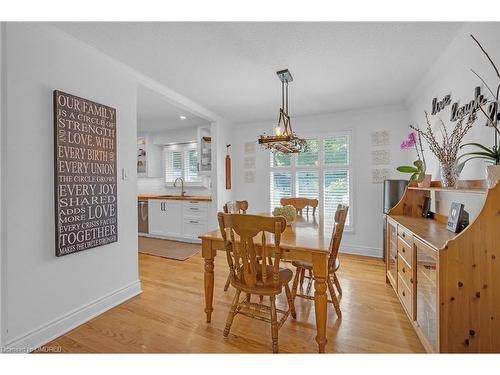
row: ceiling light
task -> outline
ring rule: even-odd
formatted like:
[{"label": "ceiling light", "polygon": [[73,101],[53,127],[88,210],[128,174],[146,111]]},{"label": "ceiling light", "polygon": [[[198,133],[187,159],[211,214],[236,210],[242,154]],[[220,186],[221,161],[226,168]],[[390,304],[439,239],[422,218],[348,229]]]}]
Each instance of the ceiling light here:
[{"label": "ceiling light", "polygon": [[294,80],[288,69],[286,69],[276,72],[282,84],[281,107],[279,113],[278,122],[274,129],[273,135],[266,135],[266,133],[260,136],[258,141],[264,149],[268,149],[273,152],[292,153],[306,152],[307,144],[305,139],[299,138],[293,131],[291,127],[290,118],[288,112],[288,84]]},{"label": "ceiling light", "polygon": [[187,117],[183,115],[181,115],[178,117],[182,120],[185,120]]}]

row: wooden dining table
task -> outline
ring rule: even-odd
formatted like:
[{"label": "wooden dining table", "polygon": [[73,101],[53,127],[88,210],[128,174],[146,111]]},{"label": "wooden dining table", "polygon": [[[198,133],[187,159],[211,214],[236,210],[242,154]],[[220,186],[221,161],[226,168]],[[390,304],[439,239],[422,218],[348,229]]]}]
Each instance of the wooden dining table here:
[{"label": "wooden dining table", "polygon": [[[327,287],[329,244],[331,236],[331,230],[325,229],[324,220],[318,215],[297,216],[294,223],[288,226],[282,235],[280,244],[283,260],[293,261],[298,260],[308,261],[313,264],[314,286],[314,296],[316,327],[317,331],[316,340],[319,352],[324,354],[327,341],[326,333],[327,319]],[[225,251],[222,236],[219,230],[214,230],[200,236],[202,243],[202,255],[204,259],[204,276],[205,310],[207,323],[211,323],[211,317],[214,310],[213,305],[214,281],[214,259],[219,251]],[[272,249],[272,241],[268,240],[266,247]],[[229,268],[224,268],[222,272],[227,272]],[[259,248],[259,241],[254,244]],[[263,213],[264,216],[269,216],[269,213]]]}]

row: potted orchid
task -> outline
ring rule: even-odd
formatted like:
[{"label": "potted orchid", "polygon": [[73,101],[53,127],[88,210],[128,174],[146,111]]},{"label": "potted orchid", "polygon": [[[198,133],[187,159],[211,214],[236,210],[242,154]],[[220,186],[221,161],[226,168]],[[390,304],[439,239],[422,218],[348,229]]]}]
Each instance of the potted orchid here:
[{"label": "potted orchid", "polygon": [[426,166],[424,154],[421,140],[420,133],[417,135],[414,131],[408,134],[408,138],[401,143],[400,148],[403,150],[410,149],[414,148],[417,154],[417,160],[413,161],[413,166],[400,166],[396,169],[400,172],[405,173],[411,173],[410,181],[416,181],[419,187],[430,187],[432,175],[426,173]]}]

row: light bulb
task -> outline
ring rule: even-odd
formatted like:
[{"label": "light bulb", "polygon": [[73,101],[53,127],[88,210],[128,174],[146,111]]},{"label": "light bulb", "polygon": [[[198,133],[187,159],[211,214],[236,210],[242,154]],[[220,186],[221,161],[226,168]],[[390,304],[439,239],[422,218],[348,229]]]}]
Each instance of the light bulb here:
[{"label": "light bulb", "polygon": [[276,136],[280,136],[282,133],[281,127],[277,126],[275,129],[275,132]]}]

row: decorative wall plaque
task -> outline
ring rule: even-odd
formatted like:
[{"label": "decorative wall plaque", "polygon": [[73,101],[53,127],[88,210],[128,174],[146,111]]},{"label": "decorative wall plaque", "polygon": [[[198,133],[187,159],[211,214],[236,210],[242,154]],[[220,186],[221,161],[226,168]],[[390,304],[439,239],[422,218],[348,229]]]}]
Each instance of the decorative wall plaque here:
[{"label": "decorative wall plaque", "polygon": [[56,233],[55,240],[56,256],[61,256],[103,245],[117,241],[117,183],[116,160],[116,109],[56,90],[54,90],[54,111],[55,203],[55,221]]},{"label": "decorative wall plaque", "polygon": [[389,146],[390,144],[390,136],[389,131],[385,130],[380,130],[382,131],[375,131],[371,133],[371,140],[372,146]]},{"label": "decorative wall plaque", "polygon": [[376,184],[380,184],[384,182],[386,179],[390,178],[390,170],[387,168],[382,168],[378,169],[372,169],[372,183]]},{"label": "decorative wall plaque", "polygon": [[388,150],[375,150],[373,151],[372,152],[372,165],[386,165],[390,164],[390,151]]}]

